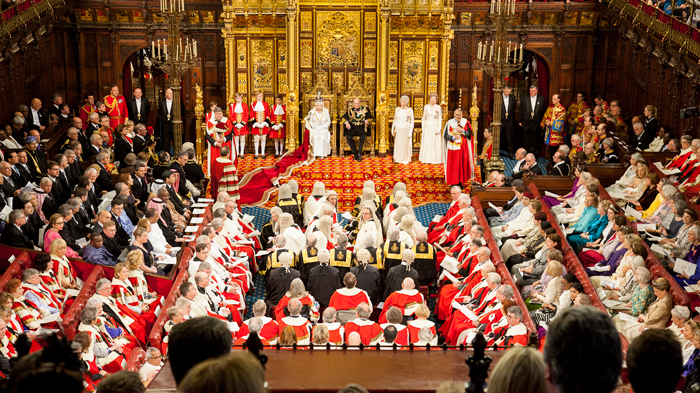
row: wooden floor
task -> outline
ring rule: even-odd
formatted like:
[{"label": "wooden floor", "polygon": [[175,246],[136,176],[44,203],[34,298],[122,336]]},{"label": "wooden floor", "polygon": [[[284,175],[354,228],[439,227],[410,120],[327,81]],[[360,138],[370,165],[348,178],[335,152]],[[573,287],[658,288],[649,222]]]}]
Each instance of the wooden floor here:
[{"label": "wooden floor", "polygon": [[[328,351],[322,350],[293,350],[268,350],[264,352],[268,357],[267,369],[265,373],[269,392],[335,392],[350,383],[360,384],[372,392],[434,392],[443,381],[456,381],[462,384],[468,381],[469,368],[465,363],[465,358],[471,354],[471,350],[446,350],[415,351],[337,350]],[[175,384],[167,360],[165,366],[148,387],[148,391],[175,391]],[[493,359],[491,371],[501,354],[494,351],[486,351]]]}]

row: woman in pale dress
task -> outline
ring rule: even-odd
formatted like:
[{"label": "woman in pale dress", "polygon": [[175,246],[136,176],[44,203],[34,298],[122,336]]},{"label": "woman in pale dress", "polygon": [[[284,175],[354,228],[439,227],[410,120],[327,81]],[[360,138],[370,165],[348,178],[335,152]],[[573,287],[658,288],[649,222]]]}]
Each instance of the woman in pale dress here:
[{"label": "woman in pale dress", "polygon": [[419,161],[426,164],[444,164],[444,139],[442,135],[442,129],[441,125],[442,117],[442,109],[437,103],[437,96],[433,94],[429,96],[429,104],[424,107],[422,121],[422,128],[421,145],[419,157]]},{"label": "woman in pale dress", "polygon": [[325,107],[324,102],[319,100],[315,102],[315,107],[310,111],[306,119],[306,128],[309,129],[310,135],[309,137],[313,151],[313,155],[317,158],[324,158],[331,153],[330,142],[330,135],[329,128],[331,121],[328,109]]},{"label": "woman in pale dress", "polygon": [[400,164],[407,164],[411,162],[412,150],[412,137],[414,125],[414,114],[412,108],[408,107],[409,99],[406,95],[400,97],[400,106],[396,108],[392,128],[392,134],[394,137],[394,161]]}]

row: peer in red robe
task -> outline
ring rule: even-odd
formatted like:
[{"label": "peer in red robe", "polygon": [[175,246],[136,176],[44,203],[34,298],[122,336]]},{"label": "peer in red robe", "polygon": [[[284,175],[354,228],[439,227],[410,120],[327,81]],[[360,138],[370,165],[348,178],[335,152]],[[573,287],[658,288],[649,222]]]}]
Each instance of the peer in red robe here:
[{"label": "peer in red robe", "polygon": [[[220,155],[220,149],[225,146],[228,146],[229,150],[229,158],[233,158],[234,164],[237,167],[237,157],[230,152],[235,151],[235,143],[232,142],[233,136],[233,125],[229,119],[223,116],[223,112],[218,108],[217,109],[212,117],[207,123],[205,138],[207,142],[208,160],[208,173],[211,173],[213,164]],[[211,193],[215,196],[217,194]]]},{"label": "peer in red robe", "polygon": [[444,137],[447,147],[447,151],[445,165],[445,174],[446,184],[451,185],[465,185],[473,179],[475,175],[475,159],[471,125],[468,120],[462,117],[462,111],[458,109],[454,111],[454,119],[449,120],[445,126],[444,131]]},{"label": "peer in red robe", "polygon": [[386,312],[392,306],[400,309],[404,316],[412,316],[418,307],[425,302],[423,295],[417,290],[413,288],[407,288],[406,283],[409,279],[412,283],[412,279],[408,278],[404,280],[403,289],[394,292],[385,300],[382,312],[379,318],[379,323],[387,323]]},{"label": "peer in red robe", "polygon": [[372,304],[366,291],[355,287],[353,282],[353,287],[349,288],[347,287],[336,290],[331,297],[329,303],[329,307],[333,307],[336,311],[347,310],[354,310],[362,303]]},{"label": "peer in red robe", "polygon": [[349,335],[353,332],[358,332],[361,338],[362,345],[373,345],[381,339],[383,331],[379,324],[367,319],[358,317],[346,323],[344,327],[345,329],[345,340],[347,343]]}]

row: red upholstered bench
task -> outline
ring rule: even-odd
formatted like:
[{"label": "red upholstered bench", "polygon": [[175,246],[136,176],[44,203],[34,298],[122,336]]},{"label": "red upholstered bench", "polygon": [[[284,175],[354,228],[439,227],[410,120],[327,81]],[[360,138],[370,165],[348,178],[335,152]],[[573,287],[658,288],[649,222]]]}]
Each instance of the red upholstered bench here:
[{"label": "red upholstered bench", "polygon": [[181,258],[178,266],[178,270],[182,269],[187,270],[188,270],[189,266],[189,262],[192,258],[194,254],[194,249],[190,248],[189,246],[185,246],[185,247],[182,252]]},{"label": "red upholstered bench", "polygon": [[105,272],[101,266],[95,266],[92,272],[84,282],[83,286],[75,300],[65,315],[62,323],[62,327],[65,335],[68,340],[72,340],[77,332],[77,328],[80,323],[80,315],[86,304],[87,300],[95,294],[96,283],[102,278],[106,278]]},{"label": "red upholstered bench", "polygon": [[143,349],[139,347],[135,347],[132,351],[130,356],[127,362],[126,370],[135,372],[139,372],[139,371],[146,361],[146,353]]},{"label": "red upholstered bench", "polygon": [[180,269],[174,281],[170,292],[163,303],[160,314],[156,320],[150,333],[148,339],[149,345],[157,348],[161,351],[163,335],[163,325],[168,321],[167,311],[170,307],[174,306],[176,301],[180,297],[179,289],[180,285],[187,281],[189,277],[188,273],[186,269]]},{"label": "red upholstered bench", "polygon": [[[4,291],[5,287],[9,281],[13,279],[17,279],[22,280],[22,273],[24,270],[23,264],[18,262],[16,261],[11,264],[0,278],[0,291]],[[29,255],[25,251],[23,254]]]},{"label": "red upholstered bench", "polygon": [[34,265],[34,260],[32,256],[27,252],[23,251],[16,257],[13,263],[14,264],[19,264],[22,266],[22,270],[33,267]]}]

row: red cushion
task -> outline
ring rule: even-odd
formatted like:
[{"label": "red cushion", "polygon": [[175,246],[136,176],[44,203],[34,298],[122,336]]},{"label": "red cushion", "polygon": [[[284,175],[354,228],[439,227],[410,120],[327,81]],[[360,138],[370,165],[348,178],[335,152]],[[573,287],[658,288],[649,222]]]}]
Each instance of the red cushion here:
[{"label": "red cushion", "polygon": [[147,359],[146,358],[146,353],[143,349],[139,347],[135,347],[132,351],[130,356],[127,361],[127,365],[126,369],[129,371],[138,372],[145,363]]},{"label": "red cushion", "polygon": [[173,282],[172,288],[164,302],[160,314],[156,320],[150,333],[148,339],[150,346],[160,349],[163,336],[163,327],[165,323],[168,320],[167,311],[170,307],[174,306],[176,301],[180,297],[179,289],[180,285],[187,281],[189,277],[188,273],[186,269],[181,269]]}]

